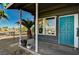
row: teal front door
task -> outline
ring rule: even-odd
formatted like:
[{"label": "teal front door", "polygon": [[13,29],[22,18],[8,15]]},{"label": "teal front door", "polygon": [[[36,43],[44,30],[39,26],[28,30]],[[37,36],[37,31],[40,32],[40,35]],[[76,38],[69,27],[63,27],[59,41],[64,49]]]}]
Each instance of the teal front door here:
[{"label": "teal front door", "polygon": [[74,16],[62,16],[64,17],[60,17],[59,20],[59,31],[58,40],[60,43],[61,44],[73,47],[74,45]]}]

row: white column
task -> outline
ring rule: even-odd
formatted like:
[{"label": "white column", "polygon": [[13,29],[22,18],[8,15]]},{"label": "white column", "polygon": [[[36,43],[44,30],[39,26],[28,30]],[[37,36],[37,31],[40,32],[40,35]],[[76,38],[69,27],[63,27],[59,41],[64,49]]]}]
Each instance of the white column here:
[{"label": "white column", "polygon": [[45,18],[43,18],[43,36],[45,33]]},{"label": "white column", "polygon": [[19,17],[20,19],[19,18],[20,25],[19,23],[20,26],[19,31],[20,29],[19,38],[19,43],[21,46],[22,35],[21,34],[22,30],[21,32],[21,26],[22,14],[22,10],[20,9]]},{"label": "white column", "polygon": [[38,3],[36,3],[36,15],[35,26],[35,52],[38,52]]}]

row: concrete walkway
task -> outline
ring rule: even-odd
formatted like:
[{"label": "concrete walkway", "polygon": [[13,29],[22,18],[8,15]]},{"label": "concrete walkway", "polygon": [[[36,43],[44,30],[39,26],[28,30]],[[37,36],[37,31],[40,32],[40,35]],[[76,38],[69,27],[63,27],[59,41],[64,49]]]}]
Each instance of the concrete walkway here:
[{"label": "concrete walkway", "polygon": [[[8,39],[15,38],[19,37],[19,35],[15,36],[0,36],[0,40],[4,39]],[[23,35],[21,36],[26,37],[28,35]]]}]

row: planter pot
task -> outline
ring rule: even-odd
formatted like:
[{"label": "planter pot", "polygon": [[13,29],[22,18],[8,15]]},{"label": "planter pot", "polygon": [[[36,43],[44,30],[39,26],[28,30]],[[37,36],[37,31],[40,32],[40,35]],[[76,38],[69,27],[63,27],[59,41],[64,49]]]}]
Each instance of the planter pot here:
[{"label": "planter pot", "polygon": [[27,40],[21,40],[21,45],[24,47],[28,46],[27,45]]},{"label": "planter pot", "polygon": [[31,47],[31,44],[28,44],[27,47],[29,49],[31,49],[32,45]]}]

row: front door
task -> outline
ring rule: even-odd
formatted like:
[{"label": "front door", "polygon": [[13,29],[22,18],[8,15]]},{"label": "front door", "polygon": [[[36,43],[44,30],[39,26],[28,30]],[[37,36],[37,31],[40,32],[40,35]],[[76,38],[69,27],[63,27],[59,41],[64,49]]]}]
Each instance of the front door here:
[{"label": "front door", "polygon": [[74,16],[63,16],[59,18],[59,38],[58,39],[60,43],[61,44],[69,46],[74,47]]}]

